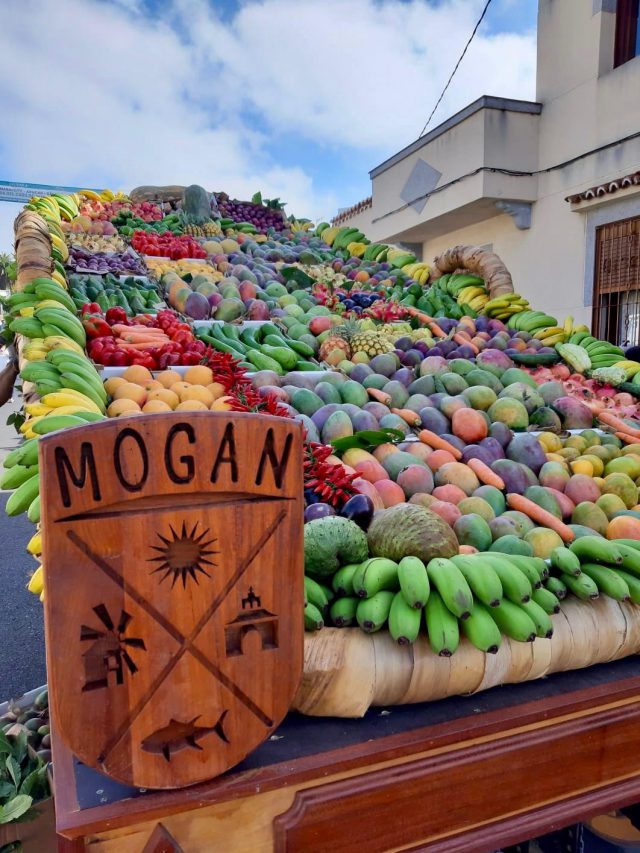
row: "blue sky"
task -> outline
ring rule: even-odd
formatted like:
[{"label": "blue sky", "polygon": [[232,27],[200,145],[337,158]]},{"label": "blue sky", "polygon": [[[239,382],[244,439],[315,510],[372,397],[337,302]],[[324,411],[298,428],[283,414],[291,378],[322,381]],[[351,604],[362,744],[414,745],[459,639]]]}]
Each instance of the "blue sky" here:
[{"label": "blue sky", "polygon": [[[370,193],[368,170],[417,137],[484,5],[484,0],[214,0],[65,0],[65,16],[59,15],[59,0],[3,0],[0,9],[3,50],[0,56],[0,127],[2,179],[129,189],[141,183],[197,183],[244,199],[259,189],[267,196],[281,196],[296,214],[325,219]],[[535,0],[493,0],[484,22],[430,127],[484,93],[533,99],[535,93]],[[7,224],[19,208],[0,204],[0,249],[7,249]],[[21,67],[20,87],[16,90],[14,70]]]}]

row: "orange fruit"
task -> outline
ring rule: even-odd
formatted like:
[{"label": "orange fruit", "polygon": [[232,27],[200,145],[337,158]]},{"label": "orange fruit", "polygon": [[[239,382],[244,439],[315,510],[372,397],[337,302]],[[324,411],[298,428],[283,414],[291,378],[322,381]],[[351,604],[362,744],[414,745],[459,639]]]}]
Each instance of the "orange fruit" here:
[{"label": "orange fruit", "polygon": [[212,411],[227,411],[231,410],[230,399],[232,399],[228,396],[224,396],[217,399],[211,404],[210,409]]},{"label": "orange fruit", "polygon": [[181,380],[181,376],[178,372],[171,370],[165,370],[156,375],[156,379],[166,388],[171,388],[172,385]]},{"label": "orange fruit", "polygon": [[140,407],[134,400],[123,398],[114,401],[108,406],[107,413],[108,417],[116,417],[138,413],[141,411]]},{"label": "orange fruit", "polygon": [[125,384],[128,381],[121,376],[113,376],[108,379],[104,382],[104,386],[107,393],[112,396],[119,385]]},{"label": "orange fruit", "polygon": [[148,400],[142,408],[142,412],[147,413],[151,413],[168,412],[172,411],[171,406],[159,399],[152,400]]},{"label": "orange fruit", "polygon": [[155,390],[162,389],[165,387],[157,380],[153,379],[149,381],[142,384],[142,387],[148,392]]},{"label": "orange fruit", "polygon": [[113,395],[115,400],[126,399],[134,401],[141,407],[145,402],[147,397],[147,392],[140,385],[130,382],[125,382],[125,383],[117,387]]},{"label": "orange fruit", "polygon": [[180,401],[179,397],[172,390],[162,387],[162,388],[153,390],[149,392],[147,399],[148,403],[150,401],[158,400],[167,404],[172,410],[176,407]]},{"label": "orange fruit", "polygon": [[570,467],[573,474],[581,474],[593,477],[594,475],[594,469],[592,463],[588,460],[582,458],[578,458],[570,462]]},{"label": "orange fruit", "polygon": [[225,388],[221,383],[217,382],[213,382],[206,386],[208,390],[212,393],[214,400],[220,397],[225,395]]},{"label": "orange fruit", "polygon": [[175,411],[208,411],[208,408],[205,404],[198,400],[184,400],[177,405]]},{"label": "orange fruit", "polygon": [[180,395],[181,402],[188,400],[197,400],[204,403],[208,409],[214,401],[213,394],[205,387],[201,385],[191,385],[191,386],[183,390]]},{"label": "orange fruit", "polygon": [[180,397],[181,393],[185,390],[190,387],[190,383],[181,380],[175,383],[169,388]]},{"label": "orange fruit", "polygon": [[122,375],[125,381],[141,385],[153,379],[153,377],[149,369],[141,365],[131,365],[124,371]]},{"label": "orange fruit", "polygon": [[185,381],[197,385],[201,385],[205,386],[213,382],[213,372],[207,365],[195,365],[188,368],[184,375]]}]

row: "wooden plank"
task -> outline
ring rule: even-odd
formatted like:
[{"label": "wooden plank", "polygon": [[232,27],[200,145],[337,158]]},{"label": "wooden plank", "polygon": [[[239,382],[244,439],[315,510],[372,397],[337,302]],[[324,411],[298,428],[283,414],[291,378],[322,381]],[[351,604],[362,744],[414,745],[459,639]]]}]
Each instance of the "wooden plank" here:
[{"label": "wooden plank", "polygon": [[[275,851],[351,851],[355,839],[365,840],[368,853],[405,849],[410,846],[440,843],[441,850],[486,849],[469,845],[469,833],[502,820],[504,828],[512,832],[521,815],[541,809],[537,829],[554,815],[557,822],[571,822],[574,801],[615,783],[628,783],[622,797],[631,797],[640,795],[640,763],[635,750],[631,749],[640,716],[640,700],[610,711],[584,717],[578,726],[573,718],[553,725],[541,725],[532,733],[512,733],[473,744],[466,743],[439,755],[429,754],[401,765],[383,768],[362,776],[298,791],[292,809],[275,820]],[[503,843],[492,828],[490,850]],[[460,835],[460,846],[449,841]],[[519,841],[531,836],[520,834]],[[606,795],[599,800],[608,804]]]},{"label": "wooden plank", "polygon": [[301,427],[295,421],[241,413],[190,413],[189,421],[174,413],[106,421],[46,436],[40,443],[40,469],[43,473],[43,534],[46,553],[46,629],[50,699],[57,733],[84,763],[128,784],[156,788],[178,788],[214,777],[236,764],[271,733],[286,714],[301,675],[303,631],[302,500]]},{"label": "wooden plank", "polygon": [[[526,744],[536,744],[545,731],[561,723],[569,723],[573,735],[579,734],[586,725],[592,731],[594,718],[608,724],[606,715],[632,712],[640,726],[640,679],[632,678],[570,693],[558,693],[541,700],[517,705],[507,705],[498,711],[468,716],[438,725],[419,728],[391,736],[375,738],[341,749],[337,748],[306,757],[240,773],[231,773],[218,780],[171,793],[159,792],[78,812],[76,808],[64,809],[57,798],[58,831],[71,837],[117,831],[151,821],[152,825],[170,815],[216,812],[220,806],[225,814],[237,800],[254,803],[255,808],[266,808],[270,800],[265,796],[271,792],[292,793],[331,781],[354,777],[363,778],[369,771],[406,765],[420,757],[454,751],[463,751],[480,742],[490,743],[503,737],[515,738]],[[56,782],[64,790],[76,784],[66,776],[66,760],[61,765],[59,748],[55,753],[57,764]],[[548,764],[550,773],[556,773],[554,756],[544,749],[540,755]],[[313,737],[314,720],[309,720],[309,738]],[[273,817],[289,808],[287,804]]]}]

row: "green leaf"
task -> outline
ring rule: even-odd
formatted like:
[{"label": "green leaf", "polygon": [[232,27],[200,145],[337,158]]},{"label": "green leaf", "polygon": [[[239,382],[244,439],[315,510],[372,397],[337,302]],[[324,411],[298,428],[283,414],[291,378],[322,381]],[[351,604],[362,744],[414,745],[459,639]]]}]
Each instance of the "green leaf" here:
[{"label": "green leaf", "polygon": [[299,268],[292,266],[287,267],[283,267],[280,272],[286,281],[295,281],[303,289],[310,289],[316,281]]},{"label": "green leaf", "polygon": [[0,809],[0,824],[7,823],[16,820],[27,812],[31,807],[33,801],[31,797],[27,795],[19,794],[15,798]]},{"label": "green leaf", "polygon": [[[41,799],[43,795],[47,795],[46,776],[46,764],[33,770],[24,779],[19,789],[20,794],[29,794],[36,799]],[[41,797],[33,793],[38,791],[38,788],[42,788]]]},{"label": "green leaf", "polygon": [[16,789],[14,785],[6,781],[0,781],[0,801],[5,800],[12,797],[16,794]]},{"label": "green leaf", "polygon": [[14,740],[12,753],[14,758],[20,766],[27,753],[27,733],[21,730]]},{"label": "green leaf", "polygon": [[406,436],[399,430],[388,428],[384,428],[378,431],[371,430],[358,432],[351,436],[346,437],[333,440],[331,444],[336,451],[343,452],[351,448],[366,449],[386,443],[393,443],[405,440]]},{"label": "green leaf", "polygon": [[5,754],[12,754],[12,745],[4,733],[5,732],[0,731],[0,755]]},{"label": "green leaf", "polygon": [[262,196],[260,191],[257,191],[252,197],[251,201],[253,204],[262,205],[263,203]]},{"label": "green leaf", "polygon": [[9,756],[6,760],[6,768],[14,783],[16,789],[20,786],[21,774],[20,767],[18,763],[13,756]]}]

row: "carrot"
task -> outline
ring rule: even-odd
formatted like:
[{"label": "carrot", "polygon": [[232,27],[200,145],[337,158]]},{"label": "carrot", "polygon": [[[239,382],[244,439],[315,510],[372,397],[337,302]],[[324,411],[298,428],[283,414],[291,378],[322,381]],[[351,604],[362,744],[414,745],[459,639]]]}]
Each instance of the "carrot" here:
[{"label": "carrot", "polygon": [[165,334],[162,329],[155,328],[140,324],[133,324],[129,325],[121,324],[114,324],[111,329],[118,334],[133,332],[143,332],[150,335],[152,334],[161,335]]},{"label": "carrot", "polygon": [[617,430],[640,439],[640,429],[628,425],[622,420],[609,411],[605,410],[598,414],[598,419],[609,426],[613,427]]},{"label": "carrot", "polygon": [[477,345],[473,343],[469,337],[462,332],[458,332],[453,335],[453,339],[456,343],[470,347],[474,352],[475,354],[479,353],[479,349]]},{"label": "carrot", "polygon": [[120,349],[134,351],[142,351],[154,349],[159,348],[160,344],[154,344],[147,342],[143,342],[131,343],[122,341],[118,341],[117,344]]},{"label": "carrot", "polygon": [[435,319],[413,307],[407,307],[406,310],[409,315],[418,319],[422,323],[427,325],[432,333],[437,337],[446,338],[447,335],[436,322]]},{"label": "carrot", "polygon": [[367,388],[367,392],[371,398],[383,404],[388,406],[392,399],[390,395],[378,389],[374,388]]},{"label": "carrot", "polygon": [[153,345],[161,346],[166,343],[170,343],[170,339],[166,337],[161,338],[156,336],[152,337],[145,336],[141,334],[129,334],[120,336],[120,340],[129,343],[146,343]]},{"label": "carrot", "polygon": [[614,435],[620,439],[628,444],[632,445],[633,444],[637,444],[639,439],[636,437],[627,433],[621,432],[615,432]]},{"label": "carrot", "polygon": [[522,512],[534,521],[557,532],[566,544],[573,541],[575,537],[574,531],[551,513],[543,509],[531,500],[521,495],[510,492],[507,496],[507,504],[511,509]]},{"label": "carrot", "polygon": [[421,426],[421,420],[419,416],[414,411],[407,409],[395,408],[391,408],[391,412],[397,415],[402,418],[405,422],[411,426]]},{"label": "carrot", "polygon": [[489,466],[477,458],[472,458],[467,461],[467,465],[476,475],[481,482],[487,485],[493,486],[501,491],[505,489],[505,484],[501,477],[494,473]]},{"label": "carrot", "polygon": [[462,453],[455,446],[431,431],[423,428],[418,435],[420,441],[437,450],[446,450],[457,460],[462,459]]}]

